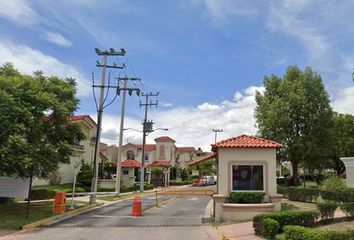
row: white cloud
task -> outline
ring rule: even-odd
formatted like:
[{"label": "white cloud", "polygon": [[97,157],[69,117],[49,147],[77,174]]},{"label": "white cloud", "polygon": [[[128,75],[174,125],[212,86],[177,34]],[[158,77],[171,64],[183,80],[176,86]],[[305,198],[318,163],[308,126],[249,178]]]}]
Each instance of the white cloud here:
[{"label": "white cloud", "polygon": [[0,8],[0,17],[2,17],[9,20],[14,22],[20,25],[32,25],[36,23],[38,19],[38,15],[33,10],[28,3],[28,1],[20,0],[7,0],[9,1],[4,0],[6,1],[1,1]]},{"label": "white cloud", "polygon": [[64,36],[58,33],[54,32],[46,32],[42,37],[46,40],[59,46],[64,47],[70,47],[72,46],[72,42],[64,37]]},{"label": "white cloud", "polygon": [[[147,143],[154,143],[154,139],[159,136],[167,135],[175,139],[177,146],[188,146],[201,147],[205,150],[210,151],[210,145],[214,140],[214,136],[212,129],[221,127],[224,131],[217,136],[219,140],[241,134],[256,134],[256,128],[254,127],[255,121],[253,115],[256,104],[255,99],[255,91],[263,91],[263,87],[251,86],[236,93],[237,99],[226,101],[219,103],[204,103],[195,107],[177,107],[167,110],[151,110],[149,113],[149,119],[153,119],[155,123],[155,128],[163,127],[164,128],[169,128],[169,132],[157,131],[150,134],[147,138]],[[119,117],[104,114],[103,118],[102,133],[102,141],[112,144],[118,144],[119,128]],[[131,130],[124,131],[124,142],[142,143],[142,133]],[[141,119],[125,118],[125,127],[129,128],[141,129]]]},{"label": "white cloud", "polygon": [[80,96],[89,94],[91,91],[90,84],[80,72],[74,67],[64,63],[52,56],[46,55],[40,51],[29,47],[25,45],[16,45],[10,42],[6,42],[0,41],[0,64],[3,64],[5,62],[9,62],[13,63],[16,68],[21,72],[25,74],[31,74],[37,70],[42,70],[45,75],[49,76],[53,75],[63,77],[73,77],[77,80],[78,93]]},{"label": "white cloud", "polygon": [[333,103],[333,109],[341,113],[346,113],[353,114],[354,116],[354,87],[349,87],[340,91],[339,96]]},{"label": "white cloud", "polygon": [[237,0],[196,0],[187,3],[191,6],[201,8],[204,10],[208,17],[215,26],[218,27],[225,25],[230,24],[233,18],[238,17],[253,16],[258,13],[258,9],[249,1]]}]

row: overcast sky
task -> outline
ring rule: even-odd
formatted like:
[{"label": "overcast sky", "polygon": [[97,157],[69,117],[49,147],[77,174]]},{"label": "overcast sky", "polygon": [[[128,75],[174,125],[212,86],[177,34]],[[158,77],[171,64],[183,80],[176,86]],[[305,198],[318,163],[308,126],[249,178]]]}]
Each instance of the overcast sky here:
[{"label": "overcast sky", "polygon": [[[334,1],[289,0],[279,1],[208,0],[148,0],[104,0],[100,1],[88,0],[32,0],[2,0],[0,6],[0,63],[11,62],[23,73],[30,74],[35,70],[41,70],[47,75],[71,76],[76,78],[78,83],[78,94],[81,101],[77,114],[90,114],[95,119],[96,111],[91,88],[91,75],[93,71],[96,81],[100,80],[101,70],[95,67],[96,60],[103,61],[95,53],[94,49],[125,48],[127,52],[125,57],[113,58],[109,61],[127,65],[125,71],[109,70],[112,83],[115,77],[126,75],[143,79],[144,85],[140,86],[144,92],[160,92],[158,108],[149,108],[149,118],[155,122],[155,127],[169,128],[169,132],[156,132],[148,136],[148,142],[161,135],[168,135],[175,139],[177,146],[194,146],[210,150],[210,144],[214,141],[213,128],[220,128],[224,130],[217,138],[221,139],[245,133],[255,134],[253,113],[255,105],[254,95],[256,90],[262,91],[263,76],[274,74],[283,75],[288,65],[310,66],[322,76],[331,98],[334,111],[354,114],[354,84],[351,77],[354,64],[354,29],[351,25],[354,21],[354,1]],[[103,141],[112,144],[117,143],[121,102],[119,97],[113,104],[105,109],[103,120]],[[127,98],[126,127],[140,129],[144,110],[139,108],[139,97],[133,96]],[[141,143],[141,133],[129,130],[124,132],[124,142]]]}]

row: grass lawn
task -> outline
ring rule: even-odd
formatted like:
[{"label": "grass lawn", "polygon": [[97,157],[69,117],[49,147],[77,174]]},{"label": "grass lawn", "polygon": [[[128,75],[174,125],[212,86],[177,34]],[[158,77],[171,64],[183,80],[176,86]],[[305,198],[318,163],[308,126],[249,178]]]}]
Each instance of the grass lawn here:
[{"label": "grass lawn", "polygon": [[[33,189],[49,189],[58,192],[72,192],[72,184],[68,183],[70,184],[54,185],[46,185],[34,186]],[[76,185],[75,192],[85,192],[85,189],[81,187],[77,187]]]},{"label": "grass lawn", "polygon": [[[10,203],[0,204],[0,229],[15,230],[21,229],[23,225],[25,225],[37,221],[53,216],[52,210],[53,206],[53,202],[49,201],[44,202],[35,202],[31,203],[31,205],[28,219],[25,218],[26,208],[26,203],[16,203],[18,202]],[[78,208],[88,204],[80,201],[75,201],[75,208]],[[70,199],[67,204],[70,205]]]},{"label": "grass lawn", "polygon": [[299,210],[299,208],[292,204],[288,203],[281,203],[281,211],[290,211]]}]

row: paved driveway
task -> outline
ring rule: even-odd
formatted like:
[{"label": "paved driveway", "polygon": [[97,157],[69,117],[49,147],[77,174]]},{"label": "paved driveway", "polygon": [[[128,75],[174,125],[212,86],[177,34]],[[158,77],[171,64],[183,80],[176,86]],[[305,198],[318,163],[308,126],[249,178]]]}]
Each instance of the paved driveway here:
[{"label": "paved driveway", "polygon": [[222,239],[222,237],[211,225],[202,223],[202,218],[205,214],[206,207],[211,199],[210,197],[192,196],[175,197],[173,196],[161,196],[160,201],[168,201],[160,208],[151,208],[155,203],[155,199],[152,195],[143,197],[143,206],[144,210],[151,209],[143,215],[145,216],[136,218],[130,216],[131,210],[132,200],[127,200],[89,212],[55,224],[53,226],[20,233],[5,239],[14,239],[59,240],[76,239],[80,240],[93,239],[107,240],[120,239],[136,239],[147,240],[166,239],[170,240],[189,239],[203,240],[208,239]]}]

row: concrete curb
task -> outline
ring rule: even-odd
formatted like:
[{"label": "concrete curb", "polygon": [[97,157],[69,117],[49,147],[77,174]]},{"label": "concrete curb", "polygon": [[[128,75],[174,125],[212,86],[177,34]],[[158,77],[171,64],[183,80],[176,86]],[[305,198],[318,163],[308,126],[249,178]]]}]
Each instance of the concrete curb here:
[{"label": "concrete curb", "polygon": [[88,212],[99,207],[104,205],[103,203],[99,203],[97,204],[85,206],[81,208],[74,210],[58,215],[57,215],[44,219],[28,224],[24,225],[22,228],[23,230],[27,230],[39,227],[40,226],[45,225],[47,226],[52,224],[78,215],[83,213]]},{"label": "concrete curb", "polygon": [[[122,201],[129,199],[133,199],[136,195],[141,193],[133,193],[133,192],[130,194],[126,194],[122,196],[132,195],[132,196],[124,198],[125,199],[117,199],[119,200],[103,203],[98,203],[93,205],[89,205],[69,212],[63,214],[57,215],[44,219],[25,225],[21,228],[24,230],[28,230],[42,226],[49,226],[51,225],[78,215],[91,211],[102,207],[111,205],[116,203]],[[144,195],[148,195],[156,192],[154,191],[156,190],[149,190],[145,192],[144,191]],[[160,189],[156,191],[162,191],[164,190]]]}]

